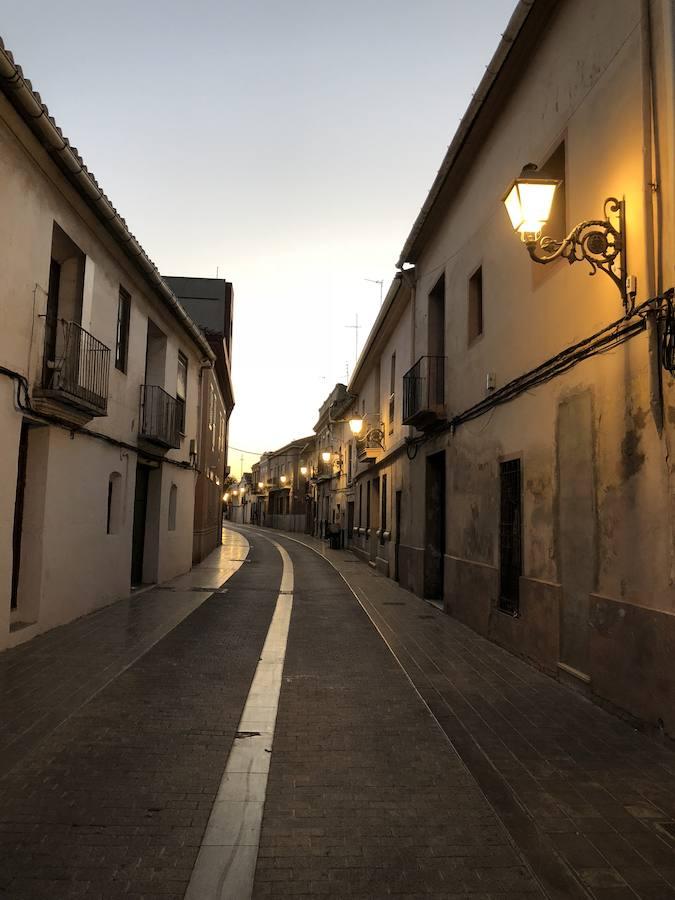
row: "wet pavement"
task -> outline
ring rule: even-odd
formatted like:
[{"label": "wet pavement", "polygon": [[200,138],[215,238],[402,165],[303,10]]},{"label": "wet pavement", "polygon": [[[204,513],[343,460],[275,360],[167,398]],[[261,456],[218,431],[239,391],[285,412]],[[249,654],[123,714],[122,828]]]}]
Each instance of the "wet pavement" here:
[{"label": "wet pavement", "polygon": [[[675,898],[675,754],[477,635],[342,551],[327,551],[313,538],[249,528],[226,531],[227,545],[189,574],[0,654],[0,897],[70,898],[169,897],[214,898],[277,897],[422,897],[514,900],[521,897]],[[288,551],[295,582],[282,588],[282,558],[270,538]],[[262,766],[242,764],[250,740],[259,741]],[[289,633],[269,628],[277,609],[290,613]],[[242,881],[228,880],[232,859],[240,860]],[[263,815],[254,827],[248,815],[257,810]]]}]

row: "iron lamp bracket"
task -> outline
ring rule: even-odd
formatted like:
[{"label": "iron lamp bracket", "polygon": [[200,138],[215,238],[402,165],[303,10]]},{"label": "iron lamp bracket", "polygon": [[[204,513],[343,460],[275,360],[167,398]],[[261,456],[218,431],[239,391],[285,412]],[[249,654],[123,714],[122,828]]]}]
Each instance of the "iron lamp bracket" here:
[{"label": "iron lamp bracket", "polygon": [[603,211],[606,218],[595,220],[587,220],[575,226],[563,240],[558,240],[545,236],[536,241],[527,241],[526,247],[533,262],[545,265],[563,257],[571,264],[585,260],[591,267],[590,276],[594,276],[597,271],[602,271],[609,276],[619,289],[626,312],[630,310],[633,300],[628,294],[626,280],[627,276],[625,238],[625,202],[614,197],[610,197],[605,200]]},{"label": "iron lamp bracket", "polygon": [[384,449],[384,432],[382,428],[372,428],[368,430],[363,438],[364,441],[371,441],[376,443],[382,449]]}]

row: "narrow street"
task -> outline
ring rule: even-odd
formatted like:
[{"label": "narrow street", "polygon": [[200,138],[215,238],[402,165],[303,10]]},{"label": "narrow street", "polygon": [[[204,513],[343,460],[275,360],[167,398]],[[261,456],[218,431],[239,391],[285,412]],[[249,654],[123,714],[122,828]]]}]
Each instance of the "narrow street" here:
[{"label": "narrow street", "polygon": [[[224,897],[513,897],[675,898],[675,754],[459,624],[342,551],[325,551],[321,541],[242,527],[225,531],[225,544],[190,573],[11,649],[0,657],[2,740],[0,794],[0,895],[9,898]],[[283,602],[290,614],[287,642],[277,639],[263,647],[275,609]],[[269,651],[282,674],[277,713],[274,675],[253,691]]]}]

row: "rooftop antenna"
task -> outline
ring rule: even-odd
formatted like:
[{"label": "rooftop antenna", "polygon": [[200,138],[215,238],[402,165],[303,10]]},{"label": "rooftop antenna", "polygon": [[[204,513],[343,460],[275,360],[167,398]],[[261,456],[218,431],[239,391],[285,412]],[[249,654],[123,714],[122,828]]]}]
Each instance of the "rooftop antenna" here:
[{"label": "rooftop antenna", "polygon": [[380,305],[382,304],[383,298],[383,287],[384,279],[379,279],[365,278],[363,279],[367,281],[373,283],[378,284],[380,289]]},{"label": "rooftop antenna", "polygon": [[348,328],[354,329],[355,333],[355,364],[358,359],[358,334],[361,327],[358,322],[358,313],[355,314],[355,325],[347,325],[343,327]]}]

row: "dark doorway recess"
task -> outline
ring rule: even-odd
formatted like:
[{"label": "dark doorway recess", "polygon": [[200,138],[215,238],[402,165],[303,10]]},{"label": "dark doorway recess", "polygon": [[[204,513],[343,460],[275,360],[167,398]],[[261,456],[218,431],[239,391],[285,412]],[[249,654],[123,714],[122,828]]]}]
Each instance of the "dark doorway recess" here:
[{"label": "dark doorway recess", "polygon": [[20,570],[24,504],[28,450],[28,440],[29,426],[26,422],[22,422],[20,435],[18,459],[15,503],[13,529],[13,554],[10,609],[17,609],[19,576]]},{"label": "dark doorway recess", "polygon": [[499,607],[504,611],[516,616],[519,609],[519,582],[522,571],[522,520],[521,497],[521,468],[519,458],[500,463],[500,578]]},{"label": "dark doorway recess", "polygon": [[425,510],[424,594],[425,599],[443,602],[444,589],[445,517],[445,450],[427,457],[426,463]]},{"label": "dark doorway recess", "polygon": [[400,552],[401,511],[402,513],[402,491],[396,491],[395,496],[395,534],[394,557],[394,579],[400,582],[399,556]]},{"label": "dark doorway recess", "polygon": [[140,463],[137,465],[134,504],[133,527],[132,540],[132,556],[131,579],[132,586],[141,585],[143,577],[143,565],[148,497],[148,487],[150,468]]},{"label": "dark doorway recess", "polygon": [[347,526],[347,537],[348,541],[351,541],[353,537],[354,522],[355,516],[355,506],[354,501],[348,501]]}]

